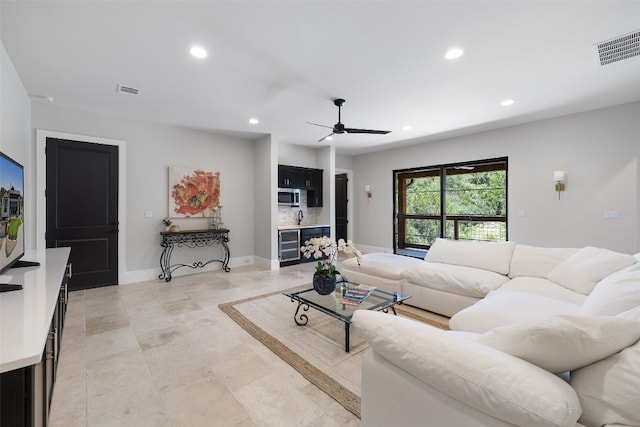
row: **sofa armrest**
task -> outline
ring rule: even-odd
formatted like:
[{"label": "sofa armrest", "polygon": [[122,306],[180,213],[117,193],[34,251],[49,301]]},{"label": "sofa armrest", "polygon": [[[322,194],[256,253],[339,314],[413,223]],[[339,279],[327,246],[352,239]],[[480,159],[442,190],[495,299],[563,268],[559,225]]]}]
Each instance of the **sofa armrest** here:
[{"label": "sofa armrest", "polygon": [[460,335],[450,331],[445,331],[411,320],[378,312],[359,310],[353,315],[353,323],[364,335],[372,350],[403,370],[442,393],[490,416],[515,425],[538,426],[575,426],[582,412],[578,398],[574,390],[560,378],[527,362],[475,342],[466,335]]}]

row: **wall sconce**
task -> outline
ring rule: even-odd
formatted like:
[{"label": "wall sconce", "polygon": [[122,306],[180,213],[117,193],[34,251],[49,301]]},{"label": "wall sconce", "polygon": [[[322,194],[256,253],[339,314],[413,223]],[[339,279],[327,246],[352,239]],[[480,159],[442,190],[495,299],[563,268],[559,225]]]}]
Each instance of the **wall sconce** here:
[{"label": "wall sconce", "polygon": [[565,189],[565,172],[561,170],[557,170],[559,171],[554,171],[555,191],[558,192],[558,197],[560,201],[560,192],[564,191]]},{"label": "wall sconce", "polygon": [[367,198],[371,198],[372,196],[371,185],[365,185],[364,188],[365,192],[367,196]]}]

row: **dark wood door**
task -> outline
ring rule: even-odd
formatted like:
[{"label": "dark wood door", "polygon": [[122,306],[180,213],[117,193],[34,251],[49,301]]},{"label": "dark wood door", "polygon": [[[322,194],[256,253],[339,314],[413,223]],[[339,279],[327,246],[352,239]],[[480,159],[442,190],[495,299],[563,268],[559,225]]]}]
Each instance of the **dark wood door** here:
[{"label": "dark wood door", "polygon": [[336,239],[341,239],[347,240],[347,226],[348,222],[347,215],[347,206],[348,202],[347,193],[347,174],[337,174],[335,177],[335,213],[336,235]]},{"label": "dark wood door", "polygon": [[47,219],[46,244],[48,248],[61,247],[71,247],[70,261],[72,266],[72,276],[69,280],[69,290],[77,290],[117,284],[118,276],[118,147],[114,146],[51,138],[47,138],[46,147],[46,215]]}]

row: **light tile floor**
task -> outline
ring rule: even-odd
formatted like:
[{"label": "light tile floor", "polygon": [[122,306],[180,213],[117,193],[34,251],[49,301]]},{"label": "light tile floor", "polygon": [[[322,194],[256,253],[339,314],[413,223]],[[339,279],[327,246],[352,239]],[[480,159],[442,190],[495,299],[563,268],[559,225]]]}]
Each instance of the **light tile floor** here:
[{"label": "light tile floor", "polygon": [[160,280],[74,292],[70,296],[50,417],[51,427],[101,426],[297,426],[359,426],[360,420],[301,376],[292,368],[255,340],[218,309],[218,304],[288,288],[308,282],[315,265],[310,263],[272,271],[251,267],[233,269],[230,273],[219,271],[176,277],[168,284]]}]

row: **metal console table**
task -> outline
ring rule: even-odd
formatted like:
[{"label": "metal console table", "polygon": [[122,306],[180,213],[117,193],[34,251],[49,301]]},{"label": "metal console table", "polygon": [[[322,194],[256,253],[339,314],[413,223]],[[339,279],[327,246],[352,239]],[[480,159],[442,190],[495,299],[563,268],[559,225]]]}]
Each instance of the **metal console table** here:
[{"label": "metal console table", "polygon": [[[172,272],[182,267],[188,267],[194,269],[203,267],[213,262],[220,262],[224,271],[229,273],[230,269],[228,266],[230,255],[228,244],[229,240],[229,229],[207,229],[205,230],[188,230],[176,232],[161,232],[162,241],[161,246],[164,248],[160,257],[161,274],[159,275],[159,279],[163,279],[167,282],[170,282],[172,278]],[[194,248],[211,246],[219,244],[223,247],[224,255],[224,259],[212,259],[206,262],[196,261],[191,264],[171,264],[171,256],[175,247],[181,247]]]}]

